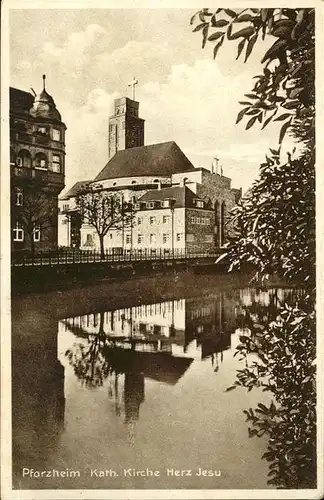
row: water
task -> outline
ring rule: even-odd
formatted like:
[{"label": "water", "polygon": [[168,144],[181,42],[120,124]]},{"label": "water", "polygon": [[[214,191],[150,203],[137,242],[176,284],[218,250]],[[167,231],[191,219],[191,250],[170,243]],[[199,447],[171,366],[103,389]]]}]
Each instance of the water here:
[{"label": "water", "polygon": [[[242,410],[261,402],[267,402],[269,397],[257,389],[247,393],[244,389],[226,392],[226,388],[233,384],[239,363],[233,356],[238,341],[244,306],[254,304],[256,308],[268,308],[274,293],[279,300],[285,293],[281,289],[262,291],[246,288],[221,288],[207,289],[202,297],[179,297],[158,302],[151,299],[141,304],[130,295],[128,308],[117,308],[101,307],[89,312],[89,302],[83,304],[69,303],[57,294],[48,298],[41,296],[16,299],[13,305],[13,481],[15,488],[172,488],[267,488],[268,464],[260,459],[267,446],[266,437],[250,439]],[[61,477],[38,476],[40,471],[58,471]]]}]

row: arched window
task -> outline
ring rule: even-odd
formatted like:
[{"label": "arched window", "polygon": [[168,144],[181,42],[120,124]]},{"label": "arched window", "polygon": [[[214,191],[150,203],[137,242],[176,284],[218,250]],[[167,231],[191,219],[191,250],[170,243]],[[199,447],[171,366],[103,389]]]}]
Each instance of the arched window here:
[{"label": "arched window", "polygon": [[32,161],[30,152],[27,150],[20,150],[17,156],[16,162],[18,166],[29,168],[31,167],[31,163]]},{"label": "arched window", "polygon": [[48,161],[47,156],[43,153],[37,153],[35,156],[35,167],[38,168],[43,169],[47,169],[48,165]]}]

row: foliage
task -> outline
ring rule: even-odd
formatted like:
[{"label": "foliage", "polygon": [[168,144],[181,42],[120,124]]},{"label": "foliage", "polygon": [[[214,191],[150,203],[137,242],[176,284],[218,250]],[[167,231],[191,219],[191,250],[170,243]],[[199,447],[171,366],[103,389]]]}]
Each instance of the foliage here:
[{"label": "foliage", "polygon": [[315,314],[313,308],[313,296],[301,292],[297,299],[293,296],[286,299],[278,309],[272,309],[272,317],[259,315],[247,308],[245,322],[248,328],[243,329],[235,354],[245,362],[245,367],[237,371],[237,380],[228,390],[241,386],[251,390],[255,387],[261,387],[263,391],[270,391],[276,399],[268,405],[260,403],[257,408],[244,411],[247,421],[253,425],[249,429],[249,436],[261,436],[266,433],[269,435],[268,448],[262,457],[271,462],[269,473],[269,483],[283,488],[314,488],[316,484],[316,435],[315,350]]},{"label": "foliage", "polygon": [[75,199],[76,207],[82,218],[82,222],[90,225],[95,228],[99,238],[101,254],[104,255],[104,238],[111,229],[122,229],[123,225],[126,227],[131,224],[134,216],[134,208],[132,203],[126,203],[123,198],[114,193],[110,193],[106,191],[93,187],[86,187],[77,194]]},{"label": "foliage", "polygon": [[291,130],[293,135],[314,145],[315,116],[315,90],[314,86],[315,64],[315,9],[295,9],[279,8],[275,9],[246,9],[238,11],[227,9],[218,9],[214,12],[204,9],[196,13],[191,19],[191,23],[198,22],[193,31],[202,31],[202,42],[203,48],[208,41],[214,43],[214,59],[226,40],[233,41],[238,41],[237,59],[245,53],[244,62],[248,60],[258,40],[263,39],[267,36],[273,37],[274,42],[264,55],[261,62],[263,66],[263,73],[254,77],[256,81],[252,90],[240,103],[243,107],[237,118],[237,124],[246,116],[248,120],[245,129],[251,128],[257,122],[263,123],[262,128],[266,127],[270,121],[282,122],[279,140],[280,145],[287,130]]},{"label": "foliage", "polygon": [[253,185],[248,196],[244,197],[233,211],[237,234],[236,238],[228,250],[228,256],[231,263],[230,269],[239,268],[245,262],[251,263],[257,270],[256,276],[267,277],[275,273],[292,281],[299,281],[313,286],[315,279],[315,180],[314,161],[309,154],[304,154],[301,158],[293,159],[289,157],[286,163],[280,164],[279,154],[272,154],[260,168],[260,177]]},{"label": "foliage", "polygon": [[[262,457],[269,461],[269,483],[281,488],[316,488],[316,457],[315,316],[315,295],[313,291],[315,280],[315,32],[314,9],[246,9],[238,11],[218,8],[214,13],[204,8],[190,19],[193,24],[199,17],[199,24],[193,29],[202,33],[203,47],[209,42],[214,43],[214,58],[227,39],[238,41],[237,59],[244,53],[247,62],[257,41],[272,36],[273,42],[262,58],[263,73],[256,76],[252,90],[240,104],[244,106],[237,116],[237,123],[247,116],[246,130],[259,123],[265,128],[272,120],[282,124],[277,145],[261,166],[259,177],[239,203],[234,212],[236,235],[229,244],[228,255],[231,270],[248,263],[254,266],[257,278],[265,278],[270,274],[277,273],[290,281],[302,283],[308,290],[294,302],[286,299],[278,310],[273,309],[273,316],[254,317],[247,312],[245,325],[249,327],[241,337],[236,352],[244,363],[244,368],[237,371],[237,378],[230,390],[242,385],[251,391],[254,386],[271,392],[274,399],[269,406],[260,403],[257,408],[245,410],[246,419],[253,425],[249,429],[249,436],[269,434],[268,450]],[[282,161],[281,145],[287,131],[302,145],[300,156],[293,157],[294,151],[288,154],[288,161]]]}]

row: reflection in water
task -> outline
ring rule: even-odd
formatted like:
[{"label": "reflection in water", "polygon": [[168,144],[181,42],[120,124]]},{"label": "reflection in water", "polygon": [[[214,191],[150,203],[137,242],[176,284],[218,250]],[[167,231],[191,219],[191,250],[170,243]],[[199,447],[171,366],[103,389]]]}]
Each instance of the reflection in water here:
[{"label": "reflection in water", "polygon": [[[235,447],[237,421],[234,413],[244,409],[245,401],[224,392],[235,376],[232,354],[234,332],[251,321],[255,322],[272,316],[288,291],[244,289],[221,291],[200,299],[181,299],[99,312],[59,320],[57,336],[57,320],[46,316],[35,317],[35,311],[19,311],[14,315],[13,332],[19,340],[14,342],[13,383],[13,454],[15,487],[23,487],[21,469],[25,464],[36,469],[63,463],[62,467],[70,467],[72,458],[77,469],[84,459],[83,454],[91,453],[91,446],[100,447],[100,439],[93,443],[92,419],[102,418],[100,432],[104,424],[111,452],[119,462],[124,463],[133,448],[137,457],[151,452],[150,461],[160,468],[160,462],[170,465],[162,450],[173,458],[172,466],[189,467],[191,463],[202,466],[196,445],[189,449],[184,445],[189,440],[199,445],[214,462],[214,467],[219,467],[218,460],[223,460],[223,468],[230,471],[239,457],[227,449],[233,444],[226,437],[230,432]],[[249,448],[250,441],[243,445],[244,463],[236,463],[233,473],[241,485],[246,479],[246,461],[262,454]],[[85,434],[82,451],[74,444],[79,431]],[[26,347],[31,340],[24,338],[26,330],[32,340],[33,348],[26,356]],[[222,446],[214,457],[214,438],[218,446]],[[158,487],[174,487],[171,480]],[[203,487],[220,487],[214,483],[204,483]],[[108,453],[107,440],[100,453]],[[123,449],[123,434],[126,438],[127,451]],[[39,484],[28,483],[28,487],[38,488]],[[234,419],[233,428],[225,422]],[[223,487],[228,486],[225,473]],[[217,425],[225,425],[219,433]],[[67,485],[76,489],[79,484]],[[95,449],[94,456],[102,456]],[[103,466],[107,465],[103,454]],[[192,488],[192,483],[184,483]]]},{"label": "reflection in water", "polygon": [[184,299],[144,305],[64,319],[59,323],[59,333],[62,338],[66,332],[71,332],[77,340],[64,352],[77,378],[89,388],[103,385],[107,378],[109,385],[108,394],[113,401],[117,416],[123,415],[133,444],[134,440],[135,424],[139,417],[140,406],[145,396],[145,377],[164,383],[175,385],[185,373],[194,359],[204,360],[210,357],[212,370],[217,373],[223,360],[223,353],[231,347],[231,336],[237,328],[248,323],[246,313],[248,306],[252,315],[254,310],[264,317],[270,316],[288,291],[280,290],[267,290],[243,289],[226,295],[222,293],[202,299]]}]

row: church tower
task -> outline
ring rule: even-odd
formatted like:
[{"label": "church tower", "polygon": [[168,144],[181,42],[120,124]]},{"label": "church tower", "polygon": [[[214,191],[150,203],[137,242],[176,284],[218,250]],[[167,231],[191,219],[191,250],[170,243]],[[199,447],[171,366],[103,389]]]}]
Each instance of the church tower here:
[{"label": "church tower", "polygon": [[119,98],[114,100],[114,115],[109,118],[109,160],[118,151],[130,148],[142,146],[144,145],[144,120],[138,116],[139,112],[139,102],[135,101],[134,90],[133,86],[133,99],[126,97]]}]

